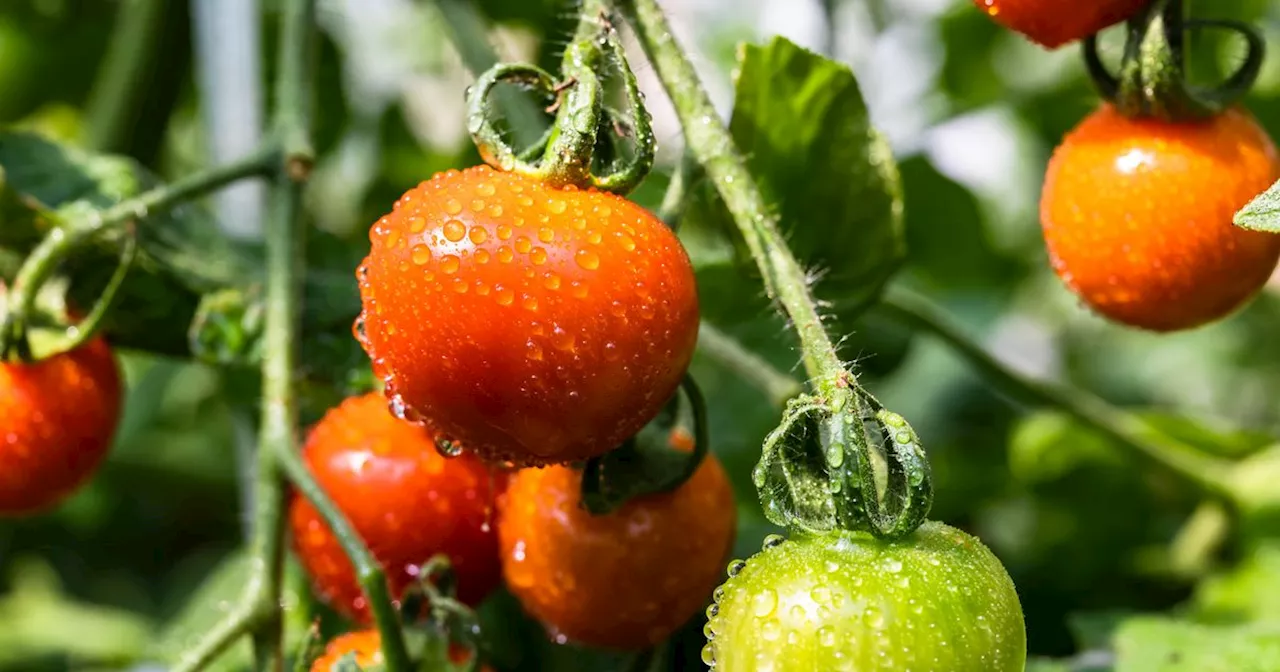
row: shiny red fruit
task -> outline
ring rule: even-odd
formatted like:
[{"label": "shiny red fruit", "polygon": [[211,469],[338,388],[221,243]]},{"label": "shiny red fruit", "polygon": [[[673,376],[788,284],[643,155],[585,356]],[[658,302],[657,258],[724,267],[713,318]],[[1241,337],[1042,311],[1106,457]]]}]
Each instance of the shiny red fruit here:
[{"label": "shiny red fruit", "polygon": [[[397,597],[416,579],[419,566],[438,553],[447,554],[458,579],[458,598],[470,604],[477,604],[498,584],[500,571],[495,534],[490,523],[498,479],[473,457],[446,458],[438,453],[426,429],[393,417],[380,394],[350,398],[331,411],[312,429],[304,449],[304,459],[319,483],[342,510],[385,570],[393,597]],[[307,501],[295,493],[288,513],[294,548],[318,595],[339,612],[361,622],[369,621],[369,610],[352,568],[333,533]]]},{"label": "shiny red fruit", "polygon": [[1136,15],[1151,0],[973,0],[974,4],[1003,26],[1026,35],[1030,39],[1048,48],[1055,48],[1084,38]]},{"label": "shiny red fruit", "polygon": [[121,411],[121,379],[112,353],[105,341],[96,338],[78,349],[35,363],[0,363],[0,515],[25,515],[39,512],[59,504],[92,475],[108,453]]},{"label": "shiny red fruit", "polygon": [[488,460],[532,465],[580,460],[607,452],[640,430],[675,392],[692,356],[698,329],[698,303],[692,266],[680,242],[666,226],[646,210],[614,194],[552,187],[528,178],[482,166],[439,174],[405,194],[370,230],[371,250],[358,272],[364,311],[356,329],[391,397],[400,400],[408,415],[427,415],[439,435]]}]

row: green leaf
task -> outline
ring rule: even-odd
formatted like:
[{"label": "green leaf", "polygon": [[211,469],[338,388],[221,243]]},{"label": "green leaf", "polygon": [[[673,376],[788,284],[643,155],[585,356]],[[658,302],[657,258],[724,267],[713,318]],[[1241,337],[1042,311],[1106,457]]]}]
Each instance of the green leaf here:
[{"label": "green leaf", "polygon": [[[822,275],[815,291],[842,320],[838,332],[850,333],[847,322],[873,301],[905,256],[900,174],[886,140],[870,125],[866,106],[853,73],[847,67],[803,49],[780,37],[763,46],[745,46],[741,51],[731,132],[769,203],[776,209],[791,249],[807,268]],[[759,314],[759,287],[741,281],[742,267],[753,268],[730,216],[710,185],[704,183],[695,193],[682,221],[705,291],[723,305],[713,313]]]},{"label": "green leaf", "polygon": [[1157,617],[1143,617],[1129,620],[1119,628],[1114,642],[1116,654],[1115,672],[1273,672],[1280,668],[1280,624],[1269,624],[1228,627],[1203,625]]},{"label": "green leaf", "polygon": [[1234,222],[1236,226],[1247,229],[1272,233],[1280,233],[1280,182],[1276,182],[1269,190],[1258,196],[1243,208],[1235,215]]},{"label": "green leaf", "polygon": [[1280,545],[1273,540],[1250,550],[1238,565],[1226,572],[1210,577],[1198,585],[1192,603],[1192,612],[1200,621],[1227,622],[1266,621],[1280,623],[1280,600],[1275,599],[1280,593]]}]

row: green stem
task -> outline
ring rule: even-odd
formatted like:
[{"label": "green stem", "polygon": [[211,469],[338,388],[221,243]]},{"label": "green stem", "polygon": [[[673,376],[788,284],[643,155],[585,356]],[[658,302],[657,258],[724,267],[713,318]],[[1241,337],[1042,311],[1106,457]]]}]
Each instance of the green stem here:
[{"label": "green stem", "polygon": [[336,537],[350,560],[367,599],[382,639],[382,645],[388,672],[406,671],[411,669],[399,625],[398,615],[392,606],[383,569],[367,548],[358,533],[317,482],[296,451],[290,449],[278,451],[277,461],[295,488],[314,506]]},{"label": "green stem", "polygon": [[732,337],[705,320],[700,323],[698,346],[699,353],[711,358],[743,379],[751,383],[766,394],[770,402],[780,407],[803,391],[803,386],[797,381],[776,368],[757,354],[745,348]]},{"label": "green stem", "polygon": [[162,21],[167,3],[163,0],[122,0],[119,4],[110,42],[96,81],[86,106],[87,127],[85,133],[86,144],[97,151],[118,152],[125,150],[124,144],[129,135],[129,127],[135,120],[140,102],[148,91],[146,76],[153,64],[156,48],[160,40],[161,32],[158,28]]},{"label": "green stem", "polygon": [[1060,409],[1085,426],[1133,450],[1197,486],[1208,495],[1227,500],[1232,498],[1229,476],[1230,465],[1222,460],[1205,455],[1157,430],[1141,419],[1085,391],[1030,378],[1009,368],[981,347],[948,317],[921,297],[899,290],[892,290],[882,298],[881,308],[897,319],[938,337],[977,370],[979,374],[1011,396],[1030,404]]},{"label": "green stem", "polygon": [[683,128],[687,147],[704,167],[739,227],[747,245],[762,274],[767,294],[781,304],[799,336],[806,371],[820,394],[832,400],[848,395],[855,382],[838,356],[835,346],[826,333],[803,269],[787,246],[778,225],[743,158],[697,77],[695,69],[678,44],[656,0],[623,0],[622,5],[630,12],[636,33],[672,100]]},{"label": "green stem", "polygon": [[659,218],[669,227],[675,230],[679,228],[679,224],[689,203],[689,197],[694,186],[698,183],[699,167],[691,154],[686,151],[682,155],[669,183],[662,202],[657,213]]},{"label": "green stem", "polygon": [[[487,71],[497,64],[498,60],[490,41],[484,18],[474,4],[468,0],[436,0],[435,4],[454,37],[453,44],[458,51],[466,68],[476,75]],[[546,125],[543,112],[527,97],[512,91],[497,91],[495,97],[498,105],[509,122],[514,133],[517,144],[524,145],[535,142],[541,136]]]},{"label": "green stem", "polygon": [[26,258],[15,277],[7,311],[0,329],[0,355],[15,345],[19,350],[25,347],[24,331],[39,291],[66,258],[93,239],[116,232],[128,224],[168,210],[195,197],[209,193],[245,178],[266,173],[274,166],[278,155],[273,146],[267,146],[260,151],[233,163],[213,168],[151,190],[86,217],[64,222],[45,236]]}]

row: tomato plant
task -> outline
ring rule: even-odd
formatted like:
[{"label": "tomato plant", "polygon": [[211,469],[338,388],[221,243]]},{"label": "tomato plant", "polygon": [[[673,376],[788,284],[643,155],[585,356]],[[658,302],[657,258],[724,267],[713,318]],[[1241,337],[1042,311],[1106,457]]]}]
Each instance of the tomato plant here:
[{"label": "tomato plant", "polygon": [[[349,520],[379,562],[386,568],[393,596],[397,596],[418,579],[421,566],[435,554],[446,554],[457,577],[459,598],[475,605],[497,585],[499,570],[497,542],[491,523],[498,478],[473,457],[446,458],[436,451],[429,431],[392,416],[382,395],[370,394],[347,399],[312,428],[302,455],[317,480]],[[333,531],[307,501],[295,494],[289,508],[289,522],[294,549],[313,582],[316,592],[339,612],[361,621],[369,620],[369,609],[354,571]]]},{"label": "tomato plant", "polygon": [[112,351],[104,341],[95,340],[77,349],[34,364],[0,363],[0,429],[5,435],[0,451],[5,467],[0,475],[0,515],[29,515],[56,505],[92,476],[109,451],[121,409],[121,380]]},{"label": "tomato plant", "polygon": [[439,436],[487,459],[530,465],[588,458],[608,451],[641,429],[674,392],[692,355],[698,324],[698,306],[692,269],[682,246],[663,223],[640,207],[609,193],[552,188],[520,176],[483,167],[438,175],[403,196],[370,230],[372,250],[360,268],[364,341],[389,394],[410,413],[428,413]]},{"label": "tomato plant", "polygon": [[1268,672],[1280,668],[1276,595],[1280,582],[1280,349],[1279,85],[1266,61],[1268,3],[1173,0],[979,0],[975,2],[554,0],[201,3],[44,1],[0,6],[0,134],[0,672],[92,670],[607,672],[845,670]]},{"label": "tomato plant", "polygon": [[798,537],[789,541],[771,536],[757,556],[730,564],[728,581],[720,588],[707,629],[709,642],[702,658],[716,670],[876,670],[937,669],[999,672],[1024,670],[1026,653],[1025,631],[1016,589],[1000,561],[978,540],[944,524],[928,523],[904,539],[886,542],[865,534],[845,533]]}]

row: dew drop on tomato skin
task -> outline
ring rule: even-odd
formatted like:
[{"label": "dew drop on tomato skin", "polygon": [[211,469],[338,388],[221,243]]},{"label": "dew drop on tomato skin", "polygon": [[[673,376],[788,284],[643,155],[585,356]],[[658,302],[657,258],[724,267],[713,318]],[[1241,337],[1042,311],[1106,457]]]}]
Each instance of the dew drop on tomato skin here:
[{"label": "dew drop on tomato skin", "polygon": [[1091,309],[1115,321],[1153,331],[1187,330],[1227,316],[1252,298],[1263,286],[1280,260],[1280,236],[1240,229],[1232,224],[1233,214],[1280,177],[1280,158],[1272,141],[1247,112],[1235,108],[1207,121],[1182,123],[1127,119],[1107,105],[1087,118],[1063,140],[1050,162],[1041,199],[1041,222],[1053,269]]}]

